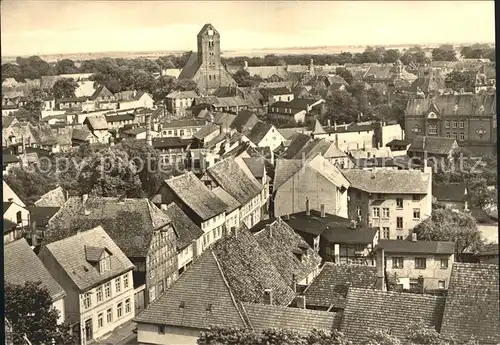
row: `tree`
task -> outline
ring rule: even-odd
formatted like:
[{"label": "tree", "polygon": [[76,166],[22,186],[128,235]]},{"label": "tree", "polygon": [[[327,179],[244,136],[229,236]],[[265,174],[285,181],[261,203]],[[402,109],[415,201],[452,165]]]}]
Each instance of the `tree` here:
[{"label": "tree", "polygon": [[162,56],[157,59],[157,63],[161,68],[162,69],[171,69],[175,68],[175,66],[170,56]]},{"label": "tree", "polygon": [[70,98],[75,97],[75,91],[78,87],[78,84],[71,78],[64,78],[57,80],[54,84],[52,88],[52,92],[55,98],[57,99],[66,98]]},{"label": "tree", "polygon": [[476,72],[468,70],[462,72],[458,71],[453,71],[445,76],[445,84],[447,88],[451,88],[454,90],[459,91],[462,89],[466,91],[470,91],[474,89]]},{"label": "tree", "polygon": [[14,344],[24,344],[23,338],[24,334],[33,344],[51,344],[53,339],[57,345],[67,345],[76,343],[74,338],[70,333],[70,327],[66,324],[58,325],[59,311],[53,307],[51,298],[47,289],[41,286],[41,282],[27,282],[23,285],[18,285],[6,284],[5,289],[5,316],[12,324]]},{"label": "tree", "polygon": [[432,50],[432,57],[434,61],[455,61],[457,60],[456,56],[456,52],[453,50],[445,50],[440,48],[436,48]]},{"label": "tree", "polygon": [[160,101],[164,100],[169,93],[173,90],[176,84],[176,78],[171,76],[162,76],[157,80],[156,84],[156,88],[154,92],[153,93],[153,97],[156,101]]},{"label": "tree", "polygon": [[455,254],[459,262],[463,253],[467,250],[477,251],[481,244],[481,234],[477,228],[476,221],[470,214],[448,209],[438,209],[433,211],[431,217],[427,218],[413,229],[419,239],[431,241],[451,241],[455,242]]},{"label": "tree", "polygon": [[44,194],[55,188],[57,184],[55,179],[46,174],[41,173],[40,170],[35,167],[22,168],[20,167],[15,167],[6,175],[4,177],[5,182],[9,185],[22,201],[28,205],[32,204]]},{"label": "tree", "polygon": [[55,68],[55,73],[59,75],[62,74],[69,74],[78,73],[78,69],[73,61],[69,59],[63,59],[58,61],[57,62]]},{"label": "tree", "polygon": [[359,114],[357,107],[356,100],[349,92],[345,91],[333,91],[330,95],[325,101],[325,105],[326,111],[325,118],[330,119],[332,123],[335,122],[344,122],[348,123],[356,121]]},{"label": "tree", "polygon": [[233,76],[234,79],[238,85],[238,86],[243,87],[249,87],[258,85],[262,80],[263,79],[257,76],[250,76],[249,72],[241,69],[236,72]]},{"label": "tree", "polygon": [[336,71],[335,73],[343,78],[349,85],[352,84],[353,80],[354,80],[353,76],[351,72],[345,68],[338,67],[337,69],[336,67]]},{"label": "tree", "polygon": [[43,108],[44,104],[44,100],[45,94],[40,88],[34,88],[30,90],[26,104],[24,105],[24,109],[31,113],[32,115],[30,123],[34,124],[38,123],[41,116],[41,112]]},{"label": "tree", "polygon": [[369,335],[370,333],[370,339],[367,341],[362,344],[364,345],[403,345],[399,339],[388,332],[389,331],[383,330],[370,330]]},{"label": "tree", "polygon": [[13,78],[18,82],[24,82],[24,78],[22,69],[20,66],[10,63],[4,63],[1,68],[2,76],[2,83],[5,79],[9,78]]},{"label": "tree", "polygon": [[399,58],[400,60],[401,55],[400,51],[397,49],[390,49],[385,51],[385,55],[384,60],[385,63],[395,63]]},{"label": "tree", "polygon": [[197,91],[198,89],[196,82],[190,79],[178,79],[178,80],[174,88],[175,90],[182,91]]}]

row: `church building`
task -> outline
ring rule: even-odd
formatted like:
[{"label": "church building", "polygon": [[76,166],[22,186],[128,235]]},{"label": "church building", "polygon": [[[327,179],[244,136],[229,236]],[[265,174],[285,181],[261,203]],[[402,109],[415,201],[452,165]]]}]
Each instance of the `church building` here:
[{"label": "church building", "polygon": [[205,24],[197,36],[197,53],[192,52],[186,64],[179,75],[178,79],[189,79],[195,81],[198,86],[199,92],[204,95],[208,95],[220,87],[237,86],[237,84],[221,62],[220,35],[211,24]]}]

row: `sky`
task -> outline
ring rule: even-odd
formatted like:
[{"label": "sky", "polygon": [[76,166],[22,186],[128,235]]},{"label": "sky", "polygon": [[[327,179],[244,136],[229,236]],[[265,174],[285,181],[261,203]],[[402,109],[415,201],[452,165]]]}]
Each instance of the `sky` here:
[{"label": "sky", "polygon": [[1,34],[2,56],[59,54],[122,51],[155,51],[196,50],[196,35],[205,23],[212,23],[221,35],[221,50],[298,47],[444,43],[495,42],[494,1],[268,1],[106,1],[88,0],[84,1],[60,0],[3,0],[1,4]]}]

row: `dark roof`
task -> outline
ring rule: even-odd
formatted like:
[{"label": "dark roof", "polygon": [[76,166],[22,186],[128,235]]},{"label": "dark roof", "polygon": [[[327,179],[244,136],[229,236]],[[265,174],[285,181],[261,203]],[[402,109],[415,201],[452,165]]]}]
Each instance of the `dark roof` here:
[{"label": "dark roof", "polygon": [[261,96],[267,97],[271,95],[282,95],[293,94],[293,93],[289,88],[285,87],[280,87],[276,88],[262,88],[258,91],[263,95]]},{"label": "dark roof", "polygon": [[310,106],[318,101],[318,100],[303,98],[294,98],[294,99],[288,102],[282,102],[284,101],[274,103],[272,107],[277,107],[294,109],[301,110],[307,110]]},{"label": "dark roof", "polygon": [[217,187],[212,189],[212,192],[221,200],[227,205],[226,213],[230,213],[237,209],[241,206],[241,203],[239,202],[223,189],[221,187]]},{"label": "dark roof", "polygon": [[412,142],[407,152],[426,152],[429,154],[444,155],[448,155],[457,145],[456,139],[451,138],[437,137],[427,136],[417,136]]},{"label": "dark roof", "polygon": [[409,293],[387,292],[367,289],[349,288],[346,307],[344,311],[343,319],[340,330],[345,334],[347,338],[355,344],[361,344],[371,339],[371,330],[383,330],[390,331],[392,335],[398,338],[402,341],[407,337],[407,325],[412,322],[423,321],[426,325],[434,328],[439,331],[441,324],[445,301],[445,297]]},{"label": "dark roof", "polygon": [[445,184],[439,184],[433,185],[432,189],[433,195],[438,201],[465,202],[466,189],[465,184],[461,183],[447,183]]},{"label": "dark roof", "polygon": [[[440,95],[430,99],[429,98],[421,99],[416,98],[408,101],[405,114],[412,116],[424,116],[432,106],[434,106],[439,115],[444,115],[452,117],[469,116],[486,116],[490,117],[496,114],[496,93],[492,95],[485,94],[481,95],[462,94],[456,95]],[[484,106],[484,111],[481,111],[481,106]]]},{"label": "dark roof", "polygon": [[257,181],[246,174],[232,158],[227,158],[215,164],[207,169],[207,172],[216,182],[220,186],[239,202],[245,204],[256,196],[260,194],[262,187]]},{"label": "dark roof", "polygon": [[[98,227],[78,233],[55,242],[50,243],[43,247],[39,255],[42,260],[47,256],[52,256],[60,265],[67,275],[82,292],[92,288],[109,280],[114,277],[134,269],[134,265],[104,230],[100,225]],[[86,260],[85,246],[105,248],[110,253],[111,269],[105,272],[99,272],[98,266]]]},{"label": "dark roof", "polygon": [[388,253],[427,254],[453,254],[455,251],[455,242],[435,241],[427,241],[419,240],[415,241],[407,240],[390,240],[382,239],[378,241],[377,249],[384,249],[384,251]]},{"label": "dark roof", "polygon": [[269,329],[286,329],[302,333],[310,333],[313,329],[326,331],[330,332],[336,329],[340,326],[340,314],[329,312],[304,309],[279,306],[248,303],[242,303],[246,315],[253,330],[259,332]]},{"label": "dark roof", "polygon": [[48,225],[48,222],[54,215],[56,213],[60,210],[60,207],[40,207],[34,206],[36,207],[28,207],[28,209],[30,213],[30,220],[32,223],[35,222],[37,227],[44,227]]},{"label": "dark roof", "polygon": [[[304,241],[300,235],[296,234],[294,230],[283,221],[277,220],[269,224],[263,225],[258,224],[253,227],[252,232],[258,231],[254,235],[261,248],[263,248],[271,259],[285,281],[291,286],[295,277],[297,283],[309,277],[319,266],[321,262],[321,257]],[[300,252],[303,256],[302,260],[298,259],[293,250]]]},{"label": "dark roof", "polygon": [[135,322],[185,327],[200,329],[207,329],[211,326],[233,327],[242,328],[246,325],[224,276],[222,272],[221,267],[212,251],[208,250],[201,255],[192,265],[166,292],[150,305],[135,318]]},{"label": "dark roof", "polygon": [[417,170],[388,170],[384,169],[376,170],[369,170],[350,169],[341,171],[350,183],[352,187],[369,193],[392,194],[427,194],[429,190],[429,186],[431,179],[430,174]]},{"label": "dark roof", "polygon": [[209,135],[215,132],[216,131],[220,131],[220,127],[217,125],[213,123],[209,123],[204,126],[198,131],[193,135],[193,137],[199,140],[202,140]]},{"label": "dark roof", "polygon": [[387,146],[385,147],[395,147],[406,146],[406,147],[411,144],[412,141],[410,140],[405,139],[403,140],[398,139],[394,139],[385,145]]},{"label": "dark roof", "polygon": [[178,79],[192,79],[196,74],[199,68],[200,64],[197,57],[197,53],[191,51],[188,59],[186,63],[182,69],[178,77]]},{"label": "dark roof", "polygon": [[249,132],[245,133],[245,134],[249,140],[253,142],[254,144],[258,145],[269,131],[274,127],[272,126],[274,125],[260,121],[258,121]]},{"label": "dark roof", "polygon": [[282,277],[274,262],[263,248],[259,244],[256,238],[244,226],[237,230],[237,235],[232,234],[219,240],[213,244],[213,250],[220,264],[223,273],[237,301],[241,302],[258,303],[265,303],[264,289],[272,289],[273,304],[286,306],[294,299],[295,295],[291,287]]},{"label": "dark roof", "polygon": [[184,118],[182,119],[177,119],[169,121],[165,121],[161,123],[163,129],[176,128],[198,127],[206,125],[206,121],[201,119],[191,118]]},{"label": "dark roof", "polygon": [[235,128],[238,132],[242,133],[248,131],[249,131],[259,122],[261,122],[258,118],[253,112],[246,110],[241,110],[231,124],[231,128]]},{"label": "dark roof", "polygon": [[266,171],[265,170],[266,165],[265,164],[265,159],[261,157],[250,157],[248,158],[243,158],[243,161],[248,168],[256,179],[261,179],[264,175]]},{"label": "dark roof", "polygon": [[499,266],[490,264],[454,263],[449,283],[448,293],[445,307],[441,332],[444,336],[453,336],[456,340],[468,341],[470,336],[474,336],[480,344],[498,344],[500,340],[499,295]]},{"label": "dark roof", "polygon": [[107,96],[113,96],[113,95],[104,85],[100,85],[90,97],[89,99],[92,100],[94,100],[98,98],[98,97]]},{"label": "dark roof", "polygon": [[72,134],[72,140],[86,141],[88,140],[91,133],[87,128],[80,128],[82,129],[74,128]]},{"label": "dark roof", "polygon": [[330,262],[326,262],[320,273],[309,287],[304,292],[306,299],[306,305],[312,307],[331,308],[345,308],[347,294],[350,287],[370,289],[374,289],[377,279],[377,268],[373,266],[355,265],[337,265]]},{"label": "dark roof", "polygon": [[181,251],[187,247],[191,244],[193,240],[200,238],[204,234],[202,230],[185,214],[179,206],[172,202],[163,212],[170,218],[178,236],[176,244],[177,246],[177,250]]},{"label": "dark roof", "polygon": [[360,158],[356,158],[354,161],[357,167],[362,168],[387,167],[410,170],[408,169],[416,169],[422,167],[416,160],[404,155],[401,156],[389,157],[380,157]]},{"label": "dark roof", "polygon": [[186,148],[193,143],[193,139],[182,139],[178,137],[165,137],[163,138],[153,138],[152,141],[153,147],[158,149],[175,148]]},{"label": "dark roof", "polygon": [[3,153],[2,155],[3,159],[3,164],[17,163],[20,162],[19,158],[16,156],[12,154],[7,153]]},{"label": "dark roof", "polygon": [[[18,227],[18,224],[15,223],[9,220],[4,218],[3,220],[4,234],[6,234]],[[4,206],[5,206],[6,203],[4,203]],[[4,208],[4,212],[5,212],[5,208]]]},{"label": "dark roof", "polygon": [[132,122],[135,118],[133,114],[120,114],[116,115],[106,115],[105,117],[107,122],[113,122],[128,121],[132,120]]},{"label": "dark roof", "polygon": [[28,281],[35,282],[41,281],[43,287],[46,287],[53,301],[57,300],[67,295],[66,294],[63,289],[51,275],[37,256],[24,238],[4,245],[4,275],[5,283],[20,285]]},{"label": "dark roof", "polygon": [[89,197],[84,205],[80,197],[71,197],[51,220],[45,233],[45,242],[50,243],[66,238],[75,234],[79,231],[85,231],[102,225],[113,240],[128,257],[145,257],[148,252],[154,230],[171,230],[171,219],[147,199],[125,199],[120,201],[119,198],[107,197]]},{"label": "dark roof", "polygon": [[222,213],[226,211],[227,205],[205,186],[203,182],[198,179],[192,172],[189,172],[165,181],[166,185],[170,188],[185,205],[200,217],[202,221],[204,221]]},{"label": "dark roof", "polygon": [[305,134],[300,133],[296,133],[292,135],[292,137],[288,140],[291,140],[290,144],[285,152],[282,157],[282,158],[287,159],[292,159],[299,154],[307,144],[308,142],[312,140],[311,137]]}]

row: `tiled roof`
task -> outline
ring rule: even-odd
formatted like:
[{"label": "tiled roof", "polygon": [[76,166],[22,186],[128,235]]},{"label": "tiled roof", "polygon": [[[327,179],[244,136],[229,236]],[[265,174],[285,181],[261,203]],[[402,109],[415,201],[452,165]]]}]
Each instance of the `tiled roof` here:
[{"label": "tiled roof", "polygon": [[53,301],[57,300],[67,295],[66,294],[63,289],[51,275],[37,256],[24,238],[4,245],[4,275],[5,283],[20,285],[28,281],[35,282],[41,281],[43,287],[46,287]]},{"label": "tiled roof", "polygon": [[217,326],[243,328],[246,324],[239,310],[217,260],[212,251],[208,250],[202,254],[184,274],[160,297],[137,316],[134,320],[139,323],[144,323],[186,327],[198,329],[207,329],[211,326]]},{"label": "tiled roof", "polygon": [[92,130],[107,130],[108,128],[108,124],[104,115],[96,115],[92,116],[88,116],[85,121],[86,122],[88,123]]},{"label": "tiled roof", "polygon": [[223,128],[230,128],[237,116],[232,114],[224,113],[217,113],[214,117],[214,123],[221,126]]},{"label": "tiled roof", "polygon": [[261,94],[265,97],[268,97],[272,95],[284,95],[293,94],[293,93],[289,88],[285,87],[280,87],[278,88],[272,88],[266,89],[268,88],[262,88],[259,90]]},{"label": "tiled roof", "polygon": [[361,344],[370,339],[370,329],[390,331],[392,335],[403,341],[407,335],[407,325],[412,322],[423,321],[427,326],[436,328],[437,332],[440,330],[445,301],[445,297],[409,293],[387,292],[367,289],[349,288],[347,296],[347,301],[340,330],[351,341],[356,344]]},{"label": "tiled roof", "polygon": [[35,222],[37,227],[44,227],[48,225],[48,222],[54,215],[56,213],[60,210],[60,207],[38,206],[34,206],[36,207],[28,207],[28,209],[30,213],[30,220],[32,223]]},{"label": "tiled roof", "polygon": [[286,67],[284,66],[260,66],[256,67],[254,66],[250,66],[245,70],[251,75],[249,76],[254,76],[256,75],[262,78],[262,79],[266,79],[276,74],[278,76],[282,78],[286,77],[287,75]]},{"label": "tiled roof", "polygon": [[283,158],[288,159],[292,159],[297,156],[312,139],[311,138],[311,137],[305,134],[299,133],[297,132],[291,136],[289,140],[291,140],[290,144],[282,157]]},{"label": "tiled roof", "polygon": [[299,159],[303,157],[307,159],[319,153],[324,157],[328,159],[342,157],[347,157],[347,154],[342,151],[332,142],[322,139],[317,139],[311,141],[307,144],[295,155],[294,159]]},{"label": "tiled roof", "polygon": [[306,299],[306,305],[313,307],[329,308],[333,306],[333,308],[345,308],[347,295],[349,288],[353,287],[355,288],[374,289],[377,279],[377,268],[372,266],[356,265],[337,265],[330,262],[326,262],[323,267],[320,273],[313,282],[304,292]]},{"label": "tiled roof", "polygon": [[438,201],[464,202],[465,198],[466,189],[465,184],[461,183],[447,183],[445,184],[433,185],[432,189],[433,195]]},{"label": "tiled roof", "polygon": [[91,100],[95,100],[99,97],[108,96],[113,96],[113,95],[103,84],[96,89],[94,93],[89,99]]},{"label": "tiled roof", "polygon": [[249,131],[259,122],[260,122],[258,118],[254,113],[247,110],[240,110],[236,118],[234,120],[231,125],[231,128],[235,128],[238,132],[243,133],[247,131]]},{"label": "tiled roof", "polygon": [[130,135],[137,135],[143,133],[147,131],[147,129],[142,127],[136,127],[122,132],[125,134]]},{"label": "tiled roof", "polygon": [[220,131],[220,127],[217,125],[213,123],[208,123],[210,124],[207,124],[203,127],[197,132],[193,135],[193,137],[199,140],[202,140],[209,135],[217,131]]},{"label": "tiled roof", "polygon": [[180,128],[195,127],[199,127],[205,125],[206,121],[201,119],[191,118],[185,118],[181,119],[177,119],[169,121],[163,121],[161,124],[163,129],[174,128]]},{"label": "tiled roof", "polygon": [[108,123],[114,122],[129,121],[133,121],[135,118],[133,114],[119,114],[117,115],[106,115],[105,118]]},{"label": "tiled roof", "polygon": [[237,209],[241,206],[241,203],[239,202],[223,189],[221,187],[217,187],[213,189],[212,188],[212,192],[221,200],[227,205],[226,214],[230,213]]},{"label": "tiled roof", "polygon": [[182,139],[178,137],[166,137],[160,138],[156,137],[158,138],[152,138],[152,143],[154,148],[158,149],[177,148],[187,148],[193,143],[193,139]]},{"label": "tiled roof", "polygon": [[[294,230],[283,221],[276,220],[267,226],[259,223],[254,228],[259,231],[254,235],[260,246],[267,254],[271,259],[285,281],[291,286],[295,277],[297,283],[305,279],[318,268],[321,262],[321,257],[304,241],[300,235],[296,234]],[[303,253],[301,261],[293,251],[299,251]]]},{"label": "tiled roof", "polygon": [[456,140],[451,138],[440,137],[422,136],[416,136],[412,142],[407,152],[426,152],[429,154],[433,154],[448,155],[454,148],[457,144]]},{"label": "tiled roof", "polygon": [[3,164],[16,163],[20,162],[19,158],[16,156],[12,154],[7,153],[3,153],[2,155],[3,159]]},{"label": "tiled roof", "polygon": [[11,125],[17,121],[17,119],[15,117],[11,116],[2,116],[2,126],[3,128],[7,128],[11,126]]},{"label": "tiled roof", "polygon": [[257,145],[263,140],[265,136],[274,126],[271,124],[260,121],[259,120],[252,128],[252,129],[245,133],[244,133],[250,141],[256,145]]},{"label": "tiled roof", "polygon": [[189,172],[165,181],[167,185],[177,196],[181,201],[204,221],[222,213],[226,210],[227,205],[205,186],[203,182],[198,179],[192,172]]},{"label": "tiled roof", "polygon": [[66,196],[65,191],[61,188],[63,187],[58,187],[54,189],[41,196],[34,204],[35,206],[40,207],[62,207],[66,201]]},{"label": "tiled roof", "polygon": [[199,98],[198,94],[195,91],[191,90],[189,91],[173,91],[166,96],[166,98],[178,99]]},{"label": "tiled roof", "polygon": [[[85,291],[128,271],[132,270],[134,266],[132,263],[101,226],[88,230],[49,244],[43,247],[39,255],[43,262],[45,256],[51,255],[59,264],[69,277],[81,291]],[[85,246],[102,247],[110,252],[111,266],[111,270],[104,272],[99,272],[99,268],[86,260]]]},{"label": "tiled roof", "polygon": [[265,250],[261,248],[255,237],[244,226],[238,230],[237,235],[232,234],[217,241],[213,246],[213,250],[220,264],[223,273],[237,301],[241,302],[258,303],[265,303],[264,289],[271,289],[273,296],[273,304],[286,306],[294,299],[295,295],[291,287],[282,277],[274,263]]},{"label": "tiled roof", "polygon": [[243,161],[248,168],[251,172],[254,177],[259,180],[263,177],[266,172],[265,165],[265,159],[264,159],[260,157],[250,157],[248,158],[243,158]]},{"label": "tiled roof", "polygon": [[396,194],[427,194],[429,189],[430,174],[415,170],[369,170],[350,169],[341,171],[350,183],[352,188],[359,189],[369,193]]},{"label": "tiled roof", "polygon": [[170,218],[178,236],[176,243],[178,251],[181,251],[190,245],[191,245],[192,241],[199,238],[204,234],[200,227],[195,224],[182,210],[179,206],[174,203],[170,203],[167,207],[167,209],[162,211]]},{"label": "tiled roof", "polygon": [[407,240],[392,240],[382,239],[378,241],[377,249],[383,249],[387,253],[402,253],[431,254],[447,254],[449,255],[455,252],[455,242],[435,241],[427,241],[419,240],[415,241]]},{"label": "tiled roof", "polygon": [[441,333],[446,336],[452,336],[459,340],[468,341],[471,335],[475,336],[480,344],[490,345],[498,344],[500,340],[499,295],[499,266],[495,265],[464,263],[454,263],[451,274],[441,330]]},{"label": "tiled roof", "polygon": [[143,257],[147,255],[154,230],[170,230],[171,219],[147,199],[123,199],[108,197],[89,197],[84,205],[80,197],[71,197],[49,222],[48,229],[45,234],[45,243],[51,243],[69,237],[80,231],[85,231],[101,225],[106,228],[106,232],[128,257]]},{"label": "tiled roof", "polygon": [[274,190],[276,190],[298,172],[303,166],[302,160],[278,159],[276,162],[275,176],[274,183]]},{"label": "tiled roof", "polygon": [[[405,114],[412,116],[424,116],[432,106],[434,104],[438,113],[437,115],[454,116],[485,116],[490,117],[496,115],[496,93],[493,95],[486,94],[482,95],[471,95],[467,94],[453,95],[440,95],[430,99],[412,99],[408,102]],[[483,106],[484,110],[481,110],[481,106]]]},{"label": "tiled roof", "polygon": [[304,130],[304,128],[300,127],[296,128],[279,128],[278,131],[282,134],[284,138],[288,140],[291,139],[292,136]]},{"label": "tiled roof", "polygon": [[227,158],[215,164],[207,169],[207,173],[216,181],[216,183],[226,191],[241,204],[245,204],[256,196],[260,194],[262,187],[257,180],[253,179],[244,172],[232,158]]},{"label": "tiled roof", "polygon": [[293,331],[304,333],[310,333],[313,329],[326,331],[330,332],[336,329],[340,326],[340,314],[336,313],[312,310],[279,306],[248,303],[242,303],[243,308],[251,326],[254,331],[261,332],[268,329],[287,329]]},{"label": "tiled roof", "polygon": [[85,141],[87,141],[88,140],[91,133],[87,128],[80,128],[82,129],[75,128],[72,133],[72,140]]}]

